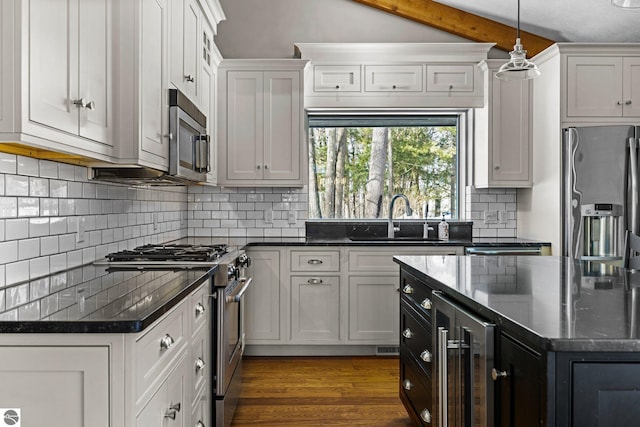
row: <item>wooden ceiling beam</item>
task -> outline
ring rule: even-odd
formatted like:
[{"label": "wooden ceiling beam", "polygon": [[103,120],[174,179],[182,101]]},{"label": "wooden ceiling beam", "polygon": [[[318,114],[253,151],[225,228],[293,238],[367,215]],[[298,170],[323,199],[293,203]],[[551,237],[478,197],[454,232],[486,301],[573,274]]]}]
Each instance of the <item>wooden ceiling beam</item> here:
[{"label": "wooden ceiling beam", "polygon": [[[403,17],[477,42],[483,42],[496,43],[496,47],[508,52],[512,50],[515,43],[516,28],[430,0],[351,0],[358,3],[373,7],[395,15]],[[528,57],[534,56],[556,42],[527,32],[521,31],[520,36]]]}]

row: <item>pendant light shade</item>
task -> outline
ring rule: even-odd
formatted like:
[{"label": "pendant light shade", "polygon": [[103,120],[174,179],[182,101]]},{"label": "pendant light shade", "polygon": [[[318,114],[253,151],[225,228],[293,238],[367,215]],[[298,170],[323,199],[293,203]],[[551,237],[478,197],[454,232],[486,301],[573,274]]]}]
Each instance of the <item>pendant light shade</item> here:
[{"label": "pendant light shade", "polygon": [[640,8],[640,0],[612,0],[611,3],[615,6],[623,8]]},{"label": "pendant light shade", "polygon": [[[534,78],[540,75],[540,72],[535,64],[526,58],[526,50],[523,49],[520,38],[520,0],[518,0],[517,5],[518,9],[517,18],[517,30],[516,41],[514,46],[514,50],[510,52],[510,61],[502,65],[496,74],[496,78],[508,80],[524,80]],[[640,1],[640,0],[624,0],[627,1]]]}]

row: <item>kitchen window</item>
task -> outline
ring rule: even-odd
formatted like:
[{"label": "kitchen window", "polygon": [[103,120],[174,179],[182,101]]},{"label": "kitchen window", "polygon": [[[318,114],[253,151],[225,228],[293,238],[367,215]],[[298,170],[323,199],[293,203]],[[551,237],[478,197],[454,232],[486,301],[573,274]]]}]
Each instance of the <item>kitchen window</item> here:
[{"label": "kitchen window", "polygon": [[440,114],[431,112],[427,114],[395,115],[369,114],[310,114],[308,118],[309,138],[309,219],[363,219],[386,218],[389,200],[394,194],[401,193],[408,197],[414,212],[412,218],[432,218],[459,218],[460,142],[461,115],[449,113]]}]

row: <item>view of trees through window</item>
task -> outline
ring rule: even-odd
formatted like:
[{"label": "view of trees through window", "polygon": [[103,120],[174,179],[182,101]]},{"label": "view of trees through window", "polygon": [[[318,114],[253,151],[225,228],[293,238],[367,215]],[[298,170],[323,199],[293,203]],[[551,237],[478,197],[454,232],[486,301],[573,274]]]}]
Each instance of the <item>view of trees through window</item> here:
[{"label": "view of trees through window", "polygon": [[[355,126],[346,126],[338,121],[340,126],[328,126],[328,120],[310,121],[309,132],[309,218],[316,219],[340,218],[345,219],[362,219],[387,218],[389,201],[394,194],[402,193],[408,197],[413,211],[413,218],[424,218],[426,209],[428,218],[457,217],[457,122],[455,118],[441,119],[436,120],[445,124],[400,126],[395,125]],[[403,218],[404,203],[399,200],[394,211],[394,218]]]}]

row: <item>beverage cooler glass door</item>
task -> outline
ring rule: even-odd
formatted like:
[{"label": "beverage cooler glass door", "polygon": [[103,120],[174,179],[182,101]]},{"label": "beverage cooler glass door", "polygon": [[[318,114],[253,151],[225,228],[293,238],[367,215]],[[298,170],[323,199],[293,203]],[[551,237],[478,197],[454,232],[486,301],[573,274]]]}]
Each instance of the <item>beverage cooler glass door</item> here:
[{"label": "beverage cooler glass door", "polygon": [[441,427],[494,427],[494,414],[493,383],[490,376],[490,372],[493,365],[494,325],[481,320],[446,299],[438,292],[433,292],[433,299],[435,314],[434,330],[436,369],[436,378],[434,391],[437,423]]}]

